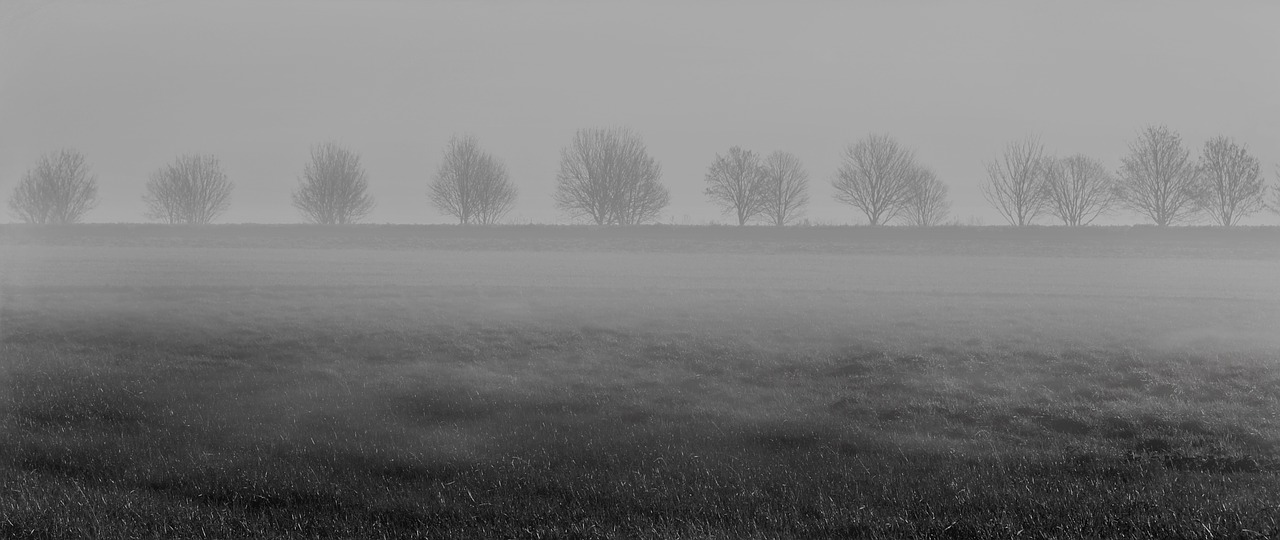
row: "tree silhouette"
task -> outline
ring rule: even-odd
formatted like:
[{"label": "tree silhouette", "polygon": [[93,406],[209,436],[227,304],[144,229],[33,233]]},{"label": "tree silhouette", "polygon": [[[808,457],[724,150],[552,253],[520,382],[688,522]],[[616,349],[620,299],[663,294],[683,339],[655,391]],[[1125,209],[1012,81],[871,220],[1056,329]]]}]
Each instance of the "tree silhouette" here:
[{"label": "tree silhouette", "polygon": [[148,209],[147,214],[149,218],[169,223],[208,224],[229,208],[233,186],[222,169],[217,157],[210,155],[182,155],[171,164],[154,172],[147,184],[143,199]]},{"label": "tree silhouette", "polygon": [[988,179],[980,186],[984,197],[1012,226],[1029,226],[1045,206],[1046,200],[1043,147],[1037,136],[1029,136],[1008,145],[1000,157],[987,163]]},{"label": "tree silhouette", "polygon": [[708,168],[705,178],[707,186],[704,193],[726,213],[734,213],[739,227],[764,211],[766,202],[764,187],[764,176],[758,155],[751,151],[734,146],[723,156],[718,154],[713,162]]},{"label": "tree silhouette", "polygon": [[321,224],[346,224],[355,223],[367,216],[374,208],[374,201],[368,193],[368,182],[366,173],[360,163],[360,155],[332,142],[325,142],[312,147],[310,154],[311,160],[305,166],[303,175],[293,195],[293,204],[310,221]]},{"label": "tree silhouette", "polygon": [[762,214],[771,223],[776,226],[783,226],[801,217],[802,208],[808,203],[808,176],[799,159],[789,152],[774,151],[765,158],[762,166],[764,207]]},{"label": "tree silhouette", "polygon": [[452,137],[444,151],[444,158],[429,189],[429,198],[438,209],[458,219],[460,224],[494,224],[514,207],[517,191],[509,179],[505,166],[495,158],[481,149],[478,141],[474,136]]},{"label": "tree silhouette", "polygon": [[95,177],[89,176],[83,155],[72,149],[64,149],[56,152],[43,155],[35,167],[27,171],[16,187],[9,201],[10,208],[17,217],[25,222],[35,224],[66,224],[79,222],[87,212],[97,205],[97,181]]},{"label": "tree silhouette", "polygon": [[1190,158],[1188,150],[1183,147],[1180,135],[1164,126],[1149,126],[1141,131],[1136,139],[1129,144],[1130,154],[1124,157],[1117,184],[1117,195],[1126,207],[1149,218],[1159,226],[1167,226],[1193,220],[1200,209],[1200,170]]},{"label": "tree silhouette", "polygon": [[888,136],[874,134],[845,149],[842,162],[833,181],[837,200],[853,206],[863,211],[872,226],[882,225],[897,216],[905,207],[909,198],[911,185],[916,173],[914,153]]},{"label": "tree silhouette", "polygon": [[592,128],[579,130],[570,145],[563,149],[554,199],[558,208],[574,217],[584,217],[603,225],[633,225],[652,221],[669,202],[669,192],[660,182],[661,167],[648,153],[642,140],[637,134],[627,128]]}]

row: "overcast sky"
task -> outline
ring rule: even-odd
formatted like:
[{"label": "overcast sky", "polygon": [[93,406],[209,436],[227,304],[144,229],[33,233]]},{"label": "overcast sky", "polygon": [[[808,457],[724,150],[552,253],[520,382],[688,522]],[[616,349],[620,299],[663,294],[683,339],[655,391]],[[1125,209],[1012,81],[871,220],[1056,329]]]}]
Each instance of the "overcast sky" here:
[{"label": "overcast sky", "polygon": [[1224,133],[1248,144],[1273,180],[1280,151],[1280,2],[726,2],[156,2],[0,2],[0,192],[5,197],[41,153],[64,146],[81,150],[99,179],[102,202],[87,222],[143,221],[142,189],[148,173],[184,152],[218,154],[236,187],[225,222],[300,222],[289,200],[312,143],[336,139],[362,154],[378,206],[368,221],[404,223],[448,222],[426,201],[425,190],[451,133],[470,133],[506,164],[521,193],[510,222],[568,222],[551,203],[560,150],[580,127],[628,126],[641,133],[662,169],[673,200],[661,221],[679,223],[728,222],[702,195],[704,171],[716,153],[736,144],[764,153],[784,149],[800,156],[811,175],[810,218],[823,223],[865,223],[855,210],[832,201],[830,181],[842,147],[873,132],[890,134],[906,144],[951,187],[956,218],[1002,224],[978,192],[984,166],[1010,140],[1036,132],[1054,154],[1086,153],[1115,168],[1138,128],[1161,122],[1180,132],[1194,152],[1211,136]]}]

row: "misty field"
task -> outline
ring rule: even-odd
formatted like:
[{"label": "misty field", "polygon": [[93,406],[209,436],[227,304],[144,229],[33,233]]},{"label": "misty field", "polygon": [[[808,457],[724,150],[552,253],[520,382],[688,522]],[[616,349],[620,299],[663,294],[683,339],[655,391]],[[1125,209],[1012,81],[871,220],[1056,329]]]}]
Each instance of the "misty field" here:
[{"label": "misty field", "polygon": [[1280,229],[939,229],[593,228],[313,227],[152,227],[123,225],[0,229],[0,537],[813,538],[1261,538],[1280,534]]}]

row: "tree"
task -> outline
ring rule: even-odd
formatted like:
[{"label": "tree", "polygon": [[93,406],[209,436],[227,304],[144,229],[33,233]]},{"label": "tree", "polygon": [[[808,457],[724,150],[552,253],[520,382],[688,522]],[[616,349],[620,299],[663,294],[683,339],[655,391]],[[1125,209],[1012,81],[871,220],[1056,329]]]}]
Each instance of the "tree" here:
[{"label": "tree", "polygon": [[1086,156],[1078,154],[1065,158],[1046,158],[1044,167],[1045,181],[1044,185],[1046,212],[1060,219],[1066,226],[1078,226],[1087,225],[1115,205],[1114,179],[1103,164]]},{"label": "tree", "polygon": [[715,159],[708,169],[705,178],[707,185],[705,193],[712,201],[721,206],[725,213],[734,213],[739,226],[763,212],[766,200],[764,189],[764,178],[759,156],[753,152],[736,146],[730,148],[728,154],[723,156],[717,154]]},{"label": "tree", "polygon": [[1272,187],[1273,197],[1271,208],[1274,213],[1280,214],[1280,167],[1277,168],[1277,183]]},{"label": "tree", "polygon": [[910,184],[907,201],[901,216],[907,225],[922,227],[937,226],[945,220],[950,211],[949,190],[948,186],[939,180],[933,171],[925,167],[917,166]]},{"label": "tree", "polygon": [[367,193],[368,185],[367,175],[360,163],[360,156],[334,142],[326,142],[311,147],[311,161],[305,165],[303,176],[292,196],[293,204],[310,221],[321,224],[348,224],[357,222],[365,217],[372,211],[374,204],[372,197]]},{"label": "tree", "polygon": [[1117,197],[1128,208],[1149,218],[1159,226],[1167,226],[1188,221],[1194,218],[1199,209],[1199,183],[1200,173],[1195,163],[1190,159],[1188,150],[1183,148],[1180,135],[1163,125],[1146,127],[1129,146],[1130,154],[1123,159],[1117,186]]},{"label": "tree", "polygon": [[808,176],[799,159],[789,152],[774,151],[765,158],[762,167],[762,182],[763,204],[762,215],[775,226],[784,226],[800,217],[802,208],[808,203]]},{"label": "tree", "polygon": [[444,159],[429,190],[429,198],[438,209],[457,218],[460,224],[494,224],[513,208],[517,195],[516,189],[509,179],[505,165],[481,149],[477,140],[474,136],[452,137],[444,151]]},{"label": "tree", "polygon": [[1037,136],[1030,136],[1007,145],[1001,157],[986,163],[989,178],[980,186],[984,197],[1012,226],[1029,226],[1045,206],[1043,147]]},{"label": "tree", "polygon": [[591,128],[578,131],[569,147],[563,149],[554,199],[558,208],[572,216],[589,218],[597,224],[620,225],[633,225],[652,221],[669,202],[669,192],[660,182],[661,166],[648,154],[642,139],[628,128]]},{"label": "tree", "polygon": [[882,225],[892,219],[904,209],[910,195],[911,183],[916,173],[914,153],[889,136],[873,135],[845,149],[842,162],[833,181],[837,200],[853,206],[863,211],[872,226]]},{"label": "tree", "polygon": [[1262,177],[1259,160],[1250,154],[1247,148],[1226,137],[1218,136],[1206,141],[1199,163],[1203,183],[1201,187],[1199,205],[1221,226],[1237,225],[1240,219],[1266,208],[1265,196],[1267,188]]},{"label": "tree", "polygon": [[15,216],[27,223],[38,224],[66,224],[79,222],[87,212],[97,205],[97,177],[89,176],[83,155],[72,149],[64,149],[57,152],[42,155],[36,167],[27,171],[16,187],[9,201],[9,205]]},{"label": "tree", "polygon": [[233,186],[222,169],[217,157],[210,155],[184,155],[177,158],[175,162],[154,172],[147,184],[143,200],[148,209],[147,217],[172,224],[208,224],[228,209]]}]

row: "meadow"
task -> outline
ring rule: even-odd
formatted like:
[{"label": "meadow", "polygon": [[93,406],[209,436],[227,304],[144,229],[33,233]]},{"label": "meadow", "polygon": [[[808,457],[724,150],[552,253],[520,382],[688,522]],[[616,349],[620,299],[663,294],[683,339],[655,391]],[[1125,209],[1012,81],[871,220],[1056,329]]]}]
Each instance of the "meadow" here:
[{"label": "meadow", "polygon": [[1032,228],[871,229],[867,228],[594,227],[250,226],[185,227],[96,225],[68,227],[0,226],[0,535],[7,538],[1098,538],[1269,538],[1280,532],[1280,229]]}]

